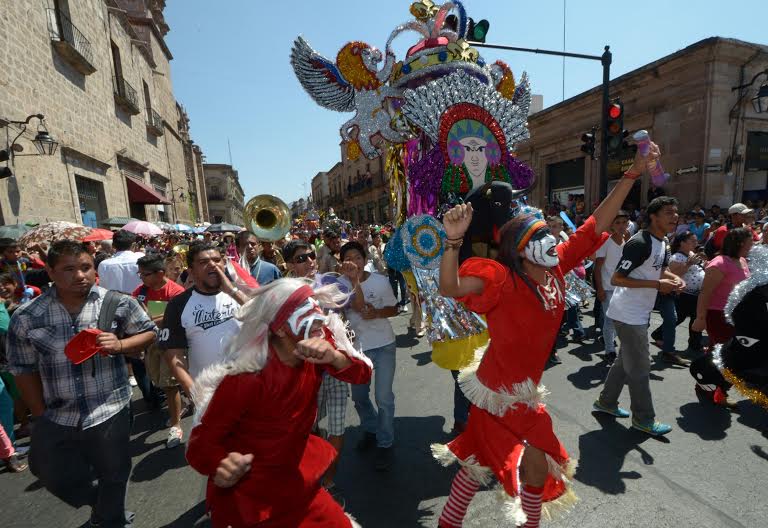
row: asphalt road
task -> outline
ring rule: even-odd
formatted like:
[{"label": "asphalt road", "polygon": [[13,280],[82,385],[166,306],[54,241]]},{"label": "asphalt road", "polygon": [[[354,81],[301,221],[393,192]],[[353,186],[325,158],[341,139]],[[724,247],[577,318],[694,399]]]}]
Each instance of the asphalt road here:
[{"label": "asphalt road", "polygon": [[[547,370],[543,379],[551,393],[547,401],[559,437],[572,455],[580,459],[574,487],[582,501],[564,518],[543,525],[561,528],[592,527],[765,528],[768,524],[768,412],[743,401],[737,413],[701,405],[694,396],[692,379],[686,369],[654,363],[651,384],[658,418],[675,426],[671,434],[658,440],[628,428],[628,421],[595,416],[589,411],[607,370],[596,345],[569,344],[559,351],[564,363]],[[452,425],[452,379],[449,373],[431,363],[427,340],[407,335],[407,315],[392,319],[398,336],[398,360],[396,378],[395,462],[389,473],[374,472],[372,455],[360,455],[352,448],[360,433],[353,405],[349,404],[347,440],[337,479],[346,499],[347,508],[365,528],[435,527],[456,468],[443,468],[430,457],[429,444],[447,439]],[[135,528],[194,527],[204,512],[205,480],[185,465],[183,448],[165,450],[164,413],[146,413],[141,402],[133,402],[136,415],[132,441],[133,465],[127,504],[137,514]],[[87,527],[88,508],[72,509],[52,497],[28,471],[17,475],[0,470],[0,526],[7,528],[50,527]],[[495,491],[485,491],[472,503],[468,517],[476,519],[472,526],[503,527]],[[678,348],[683,350],[686,330],[678,330]],[[191,425],[189,417],[184,424],[187,433]],[[625,390],[623,404],[630,404]],[[585,315],[585,327],[593,321]]]}]

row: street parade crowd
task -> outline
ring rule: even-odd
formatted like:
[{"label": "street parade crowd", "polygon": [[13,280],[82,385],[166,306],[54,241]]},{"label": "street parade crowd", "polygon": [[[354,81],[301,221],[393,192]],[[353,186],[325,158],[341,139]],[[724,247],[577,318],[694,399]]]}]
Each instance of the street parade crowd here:
[{"label": "street parade crowd", "polygon": [[[457,471],[444,488],[448,498],[437,520],[439,528],[456,528],[473,523],[468,507],[482,487],[498,484],[494,505],[505,525],[532,528],[572,508],[578,498],[573,483],[576,460],[559,439],[546,405],[545,368],[558,366],[557,340],[595,340],[610,368],[590,408],[656,438],[672,431],[671,416],[657,417],[651,387],[651,342],[660,348],[661,361],[691,369],[690,398],[708,409],[732,408],[740,397],[768,408],[768,220],[765,202],[704,207],[670,194],[681,189],[661,167],[662,152],[643,129],[636,132],[634,162],[599,203],[588,205],[583,194],[570,194],[563,203],[532,204],[536,174],[515,155],[515,145],[529,137],[530,83],[525,73],[516,77],[504,61],[486,62],[471,44],[475,25],[462,2],[413,1],[412,20],[395,28],[382,51],[360,41],[347,42],[333,60],[322,56],[301,36],[294,41],[289,60],[298,81],[314,101],[328,109],[356,114],[339,130],[349,159],[381,157],[390,187],[392,222],[386,225],[352,225],[331,211],[311,211],[292,221],[282,200],[260,195],[245,204],[244,227],[215,225],[181,229],[135,220],[113,231],[55,222],[32,228],[0,226],[0,338],[0,459],[10,474],[30,470],[49,493],[73,507],[90,507],[90,527],[112,528],[150,525],[149,512],[132,513],[125,497],[131,470],[132,412],[137,405],[166,415],[166,448],[184,450],[188,464],[207,480],[205,521],[215,528],[312,528],[365,526],[349,515],[335,477],[345,441],[354,441],[358,451],[372,451],[375,471],[387,472],[394,465],[397,340],[390,318],[408,311],[411,334],[429,343],[432,363],[451,373],[453,420],[450,441],[429,446],[436,461]],[[398,62],[391,43],[405,32],[420,35]],[[347,439],[347,408],[351,397],[362,434]],[[644,207],[628,200],[638,180],[650,184]],[[688,350],[675,350],[675,335],[687,319]],[[595,329],[584,329],[582,314],[593,310]],[[659,328],[648,327],[653,310],[662,316]],[[190,431],[181,423],[193,414]]]},{"label": "street parade crowd", "polygon": [[[358,450],[375,449],[375,470],[387,471],[393,463],[395,335],[388,319],[411,309],[410,331],[423,338],[431,322],[418,288],[407,286],[401,272],[387,266],[386,249],[393,226],[353,226],[329,212],[327,223],[297,220],[288,234],[277,240],[260,239],[251,231],[194,234],[172,231],[146,236],[126,230],[62,230],[47,241],[28,234],[0,240],[0,330],[3,339],[0,456],[10,473],[30,468],[50,492],[75,507],[90,505],[92,526],[131,526],[132,518],[124,503],[131,462],[129,452],[132,388],[137,387],[147,408],[167,413],[167,449],[186,445],[189,465],[209,479],[208,504],[215,526],[344,526],[343,497],[333,480],[345,438],[347,403],[350,395],[364,432],[355,442]],[[559,216],[518,215],[501,229],[497,259],[472,257],[459,265],[459,250],[474,213],[472,204],[457,205],[444,214],[445,252],[439,271],[440,293],[486,316],[491,339],[482,362],[454,375],[456,390],[452,443],[432,448],[439,461],[462,460],[439,526],[460,526],[473,494],[495,476],[519,501],[525,526],[538,526],[543,502],[562,496],[563,481],[557,478],[571,460],[554,434],[547,414],[538,404],[544,367],[560,363],[554,344],[555,336],[602,341],[610,369],[592,410],[632,420],[632,426],[651,435],[666,435],[672,427],[656,420],[649,383],[649,341],[655,341],[665,362],[691,367],[693,395],[708,405],[735,406],[733,385],[712,366],[712,351],[733,342],[737,329],[724,314],[732,290],[751,276],[747,259],[754,244],[768,248],[768,217],[755,218],[761,204],[733,204],[724,213],[696,208],[680,216],[675,197],[657,196],[641,212],[620,209],[632,173],[574,230]],[[558,286],[572,269],[594,294],[565,308]],[[677,326],[688,319],[688,360],[673,348]],[[581,324],[581,312],[591,304],[597,322],[590,336]],[[658,310],[664,322],[649,334],[650,311]],[[631,411],[618,406],[623,386],[628,385]],[[194,412],[194,427],[185,434],[180,419]],[[516,388],[502,399],[489,390],[492,386]],[[743,315],[757,326],[765,315],[764,311]],[[748,350],[755,338],[739,336],[735,342]],[[518,441],[517,428],[527,429],[528,447]],[[520,471],[509,471],[510,456],[519,458]],[[31,435],[31,448],[15,448],[17,442]],[[484,440],[489,436],[509,447],[508,451]],[[579,221],[564,207],[569,225]]]}]

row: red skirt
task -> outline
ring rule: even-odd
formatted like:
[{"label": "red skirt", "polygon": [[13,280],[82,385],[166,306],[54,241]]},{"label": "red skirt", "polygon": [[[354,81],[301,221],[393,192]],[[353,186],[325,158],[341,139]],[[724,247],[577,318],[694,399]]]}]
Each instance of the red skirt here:
[{"label": "red skirt", "polygon": [[320,488],[311,503],[304,508],[299,505],[295,508],[286,510],[281,514],[276,515],[264,521],[255,524],[245,523],[234,514],[234,508],[219,512],[211,510],[212,527],[217,528],[325,528],[329,527],[352,528],[352,523],[341,507],[324,488]]},{"label": "red skirt", "polygon": [[709,337],[709,342],[710,346],[718,344],[724,344],[730,340],[735,334],[735,328],[726,321],[723,310],[708,310],[706,317],[706,330]]}]

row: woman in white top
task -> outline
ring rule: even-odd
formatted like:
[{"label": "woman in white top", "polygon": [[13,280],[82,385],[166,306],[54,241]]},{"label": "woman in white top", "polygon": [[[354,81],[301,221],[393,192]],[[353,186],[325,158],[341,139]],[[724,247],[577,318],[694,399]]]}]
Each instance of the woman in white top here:
[{"label": "woman in white top", "polygon": [[[681,324],[687,317],[689,321],[689,334],[688,347],[691,352],[702,352],[701,340],[703,334],[690,329],[696,318],[696,310],[698,298],[703,282],[705,273],[704,268],[707,262],[706,257],[703,253],[696,253],[695,250],[698,245],[698,238],[692,231],[687,230],[676,235],[670,247],[671,257],[669,263],[669,271],[682,278],[686,285],[679,295],[675,298],[675,304],[677,315],[676,325]],[[661,335],[661,327],[653,333]]]},{"label": "woman in white top", "polygon": [[378,273],[365,272],[367,257],[365,248],[359,242],[351,241],[342,246],[340,252],[342,275],[341,282],[347,284],[353,293],[345,314],[355,335],[356,343],[371,360],[374,366],[376,409],[370,399],[370,384],[352,385],[352,397],[364,434],[357,447],[361,452],[376,445],[375,467],[377,471],[386,471],[391,463],[394,426],[395,397],[393,391],[393,383],[396,365],[395,354],[396,350],[395,335],[388,318],[398,315],[397,303],[387,277]]}]

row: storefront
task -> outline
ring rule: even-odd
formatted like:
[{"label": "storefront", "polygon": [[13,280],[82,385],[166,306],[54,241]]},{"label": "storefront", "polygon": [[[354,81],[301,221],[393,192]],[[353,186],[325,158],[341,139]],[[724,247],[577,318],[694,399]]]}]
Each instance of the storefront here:
[{"label": "storefront", "polygon": [[550,164],[546,167],[548,189],[547,190],[547,199],[550,204],[568,205],[579,201],[583,203],[584,199],[585,185],[585,158],[577,158],[561,162]]},{"label": "storefront", "polygon": [[747,139],[747,149],[745,163],[745,170],[742,191],[742,202],[750,201],[755,202],[760,201],[764,202],[768,200],[768,132],[748,132]]}]

